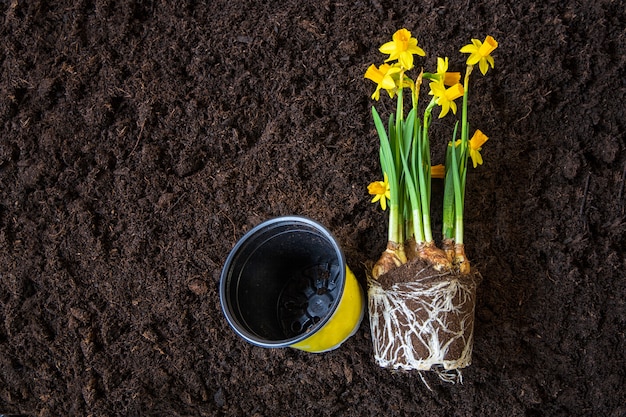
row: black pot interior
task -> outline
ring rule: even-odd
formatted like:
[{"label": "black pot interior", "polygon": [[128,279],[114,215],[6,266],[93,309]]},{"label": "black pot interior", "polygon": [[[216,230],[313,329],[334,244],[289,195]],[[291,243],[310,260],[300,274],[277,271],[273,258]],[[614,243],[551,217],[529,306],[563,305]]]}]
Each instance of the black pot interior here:
[{"label": "black pot interior", "polygon": [[313,225],[306,222],[286,221],[272,223],[254,230],[237,245],[225,267],[224,286],[225,306],[230,323],[243,337],[256,344],[290,344],[309,335],[303,334],[312,332],[321,327],[337,304],[342,290],[343,274],[343,264],[340,250],[332,239]]}]

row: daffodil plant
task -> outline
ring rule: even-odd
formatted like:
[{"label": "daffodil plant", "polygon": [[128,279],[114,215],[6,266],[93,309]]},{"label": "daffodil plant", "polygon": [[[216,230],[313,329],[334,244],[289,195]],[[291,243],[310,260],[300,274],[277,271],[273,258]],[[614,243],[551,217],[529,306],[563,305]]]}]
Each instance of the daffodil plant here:
[{"label": "daffodil plant", "polygon": [[[396,98],[396,107],[385,125],[375,107],[372,107],[373,120],[380,140],[380,161],[384,180],[371,183],[368,187],[369,193],[374,196],[371,202],[379,202],[383,211],[389,206],[388,246],[372,271],[374,279],[415,257],[426,260],[439,270],[456,268],[460,273],[469,273],[469,262],[465,256],[463,233],[463,215],[468,158],[472,160],[474,168],[483,162],[479,151],[488,138],[478,129],[469,140],[468,103],[469,81],[474,65],[478,64],[482,75],[495,66],[491,54],[499,44],[489,35],[484,42],[475,39],[459,51],[469,54],[463,85],[460,72],[448,72],[449,58],[438,58],[436,72],[429,73],[421,70],[413,80],[407,73],[414,69],[414,55],[425,56],[425,52],[417,46],[418,42],[407,29],[400,29],[393,35],[392,40],[381,46],[379,51],[390,56],[380,66],[372,65],[366,70],[365,77],[377,84],[372,98],[378,102],[382,90],[386,91],[391,99]],[[462,98],[461,120],[457,122],[447,147],[445,166],[441,165],[431,166],[429,133],[434,109],[440,107],[439,119],[451,113],[457,115],[457,99]],[[443,249],[438,248],[434,243],[430,220],[431,178],[443,178],[445,182],[443,212]],[[419,94],[423,80],[428,80],[431,97],[420,118],[418,114]],[[404,90],[410,91],[411,107],[407,113],[404,109]],[[458,139],[458,127],[460,123],[460,139]]]}]

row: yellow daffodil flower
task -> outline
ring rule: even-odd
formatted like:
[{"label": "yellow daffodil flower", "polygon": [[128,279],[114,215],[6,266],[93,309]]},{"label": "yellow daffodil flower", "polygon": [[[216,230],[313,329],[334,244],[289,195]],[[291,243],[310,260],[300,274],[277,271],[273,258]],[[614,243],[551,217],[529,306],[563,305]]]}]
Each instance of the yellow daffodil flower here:
[{"label": "yellow daffodil flower", "polygon": [[437,57],[437,71],[435,74],[439,79],[443,81],[444,85],[448,86],[452,86],[460,82],[461,75],[460,72],[447,72],[448,68],[448,58],[443,58]]},{"label": "yellow daffodil flower", "polygon": [[[473,164],[474,169],[479,165],[483,165],[483,160],[480,153],[482,146],[489,138],[480,130],[476,130],[473,136],[469,141],[469,156],[471,157]],[[457,146],[461,143],[461,140],[457,140],[454,145]]]},{"label": "yellow daffodil flower", "polygon": [[394,97],[397,86],[397,82],[392,75],[401,73],[401,68],[397,66],[386,64],[382,64],[378,69],[373,63],[367,70],[364,77],[371,80],[377,84],[377,88],[371,97],[377,101],[380,99],[380,89],[386,89],[392,99]]},{"label": "yellow daffodil flower", "polygon": [[402,68],[406,70],[409,70],[413,68],[413,54],[421,56],[425,56],[425,52],[421,48],[417,46],[418,42],[416,38],[411,37],[411,32],[404,28],[395,32],[392,38],[393,40],[382,45],[379,50],[383,53],[391,55],[384,61],[387,62],[397,60]]},{"label": "yellow daffodil flower", "polygon": [[478,165],[482,165],[483,161],[482,157],[480,153],[482,146],[488,139],[488,137],[484,133],[477,129],[469,142],[469,154],[472,160],[474,169]]},{"label": "yellow daffodil flower", "polygon": [[390,188],[387,175],[385,172],[384,177],[384,181],[377,181],[373,182],[368,185],[368,193],[375,196],[371,201],[373,203],[380,201],[381,208],[386,211],[387,204],[387,200],[391,198],[390,192]]},{"label": "yellow daffodil flower", "polygon": [[465,53],[469,53],[470,55],[467,60],[467,65],[474,65],[478,62],[481,73],[485,75],[490,65],[494,69],[494,58],[490,55],[498,46],[498,42],[491,36],[487,36],[484,43],[477,39],[472,39],[472,44],[469,44],[461,48],[460,52]]},{"label": "yellow daffodil flower", "polygon": [[437,82],[431,82],[430,85],[431,90],[429,94],[437,98],[436,103],[442,107],[442,109],[439,118],[443,118],[448,113],[451,108],[454,114],[456,114],[457,107],[454,100],[464,95],[464,89],[462,84],[458,83],[446,89],[442,81]]},{"label": "yellow daffodil flower", "polygon": [[431,166],[431,178],[435,178],[442,179],[445,177],[445,167],[442,163],[437,165]]}]

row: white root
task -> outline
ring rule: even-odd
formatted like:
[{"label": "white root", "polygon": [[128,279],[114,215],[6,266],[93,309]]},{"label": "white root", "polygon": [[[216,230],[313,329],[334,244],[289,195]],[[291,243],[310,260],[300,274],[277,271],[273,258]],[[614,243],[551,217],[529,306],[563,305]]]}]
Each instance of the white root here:
[{"label": "white root", "polygon": [[417,273],[417,281],[406,283],[396,283],[386,290],[374,279],[368,279],[368,297],[371,329],[375,360],[382,367],[400,370],[430,370],[434,368],[452,371],[470,365],[473,344],[474,312],[476,281],[467,277],[463,278],[446,273],[440,275],[421,277]]}]

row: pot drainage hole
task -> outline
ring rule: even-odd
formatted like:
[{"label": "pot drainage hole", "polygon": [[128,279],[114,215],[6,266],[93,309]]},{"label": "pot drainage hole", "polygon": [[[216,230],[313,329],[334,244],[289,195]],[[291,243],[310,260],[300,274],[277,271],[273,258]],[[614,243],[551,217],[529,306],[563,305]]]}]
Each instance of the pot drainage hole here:
[{"label": "pot drainage hole", "polygon": [[278,317],[283,331],[287,338],[295,337],[308,331],[328,314],[338,294],[339,289],[338,282],[341,271],[337,265],[329,264],[311,266],[299,271],[291,277],[281,294],[278,301]]}]

